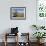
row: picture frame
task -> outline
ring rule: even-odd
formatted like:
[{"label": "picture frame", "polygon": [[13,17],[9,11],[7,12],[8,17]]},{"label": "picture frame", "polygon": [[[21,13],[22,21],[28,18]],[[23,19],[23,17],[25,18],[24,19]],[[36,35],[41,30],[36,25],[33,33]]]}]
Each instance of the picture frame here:
[{"label": "picture frame", "polygon": [[46,18],[46,3],[45,5],[46,1],[46,0],[45,1],[43,0],[37,0],[37,3],[36,1],[37,4],[36,5],[37,9],[36,7],[37,11],[37,17],[40,19]]},{"label": "picture frame", "polygon": [[26,18],[26,7],[11,7],[10,10],[10,19],[13,20],[25,20]]},{"label": "picture frame", "polygon": [[45,23],[46,21],[46,0],[37,0],[36,3],[36,12],[37,10],[36,15],[36,24],[39,25],[44,25],[42,26],[46,25]]}]

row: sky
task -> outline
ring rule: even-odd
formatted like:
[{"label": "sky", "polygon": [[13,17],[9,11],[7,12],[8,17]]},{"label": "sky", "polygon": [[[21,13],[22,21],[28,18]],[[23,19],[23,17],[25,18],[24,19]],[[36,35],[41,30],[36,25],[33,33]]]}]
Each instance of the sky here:
[{"label": "sky", "polygon": [[11,10],[14,12],[15,12],[15,11],[19,13],[24,13],[24,10],[26,9],[22,8],[15,8]]}]

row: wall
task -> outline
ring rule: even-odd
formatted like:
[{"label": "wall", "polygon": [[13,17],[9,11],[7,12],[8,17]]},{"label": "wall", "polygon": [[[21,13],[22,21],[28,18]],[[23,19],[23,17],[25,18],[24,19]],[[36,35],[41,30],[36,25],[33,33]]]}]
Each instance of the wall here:
[{"label": "wall", "polygon": [[[19,27],[19,32],[26,32],[24,33],[29,32],[30,34],[31,37],[32,35],[33,29],[32,31],[31,26],[32,24],[36,24],[36,0],[0,0],[0,34],[2,34],[9,31],[10,32],[9,28],[13,27],[17,27],[15,26]],[[26,7],[26,20],[10,20],[10,7]]]}]

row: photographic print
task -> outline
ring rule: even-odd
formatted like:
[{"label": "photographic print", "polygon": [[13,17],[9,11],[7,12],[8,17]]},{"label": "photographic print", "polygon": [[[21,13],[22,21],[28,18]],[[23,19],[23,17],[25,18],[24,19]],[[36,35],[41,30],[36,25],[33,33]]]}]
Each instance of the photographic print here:
[{"label": "photographic print", "polygon": [[24,7],[11,7],[10,10],[10,19],[13,20],[25,20],[26,18],[26,8]]}]

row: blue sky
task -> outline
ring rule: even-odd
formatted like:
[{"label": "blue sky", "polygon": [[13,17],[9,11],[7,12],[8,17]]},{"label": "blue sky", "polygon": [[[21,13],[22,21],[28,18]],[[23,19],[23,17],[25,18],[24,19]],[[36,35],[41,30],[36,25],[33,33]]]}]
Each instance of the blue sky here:
[{"label": "blue sky", "polygon": [[19,13],[24,13],[24,8],[16,8],[12,10],[15,11]]}]

